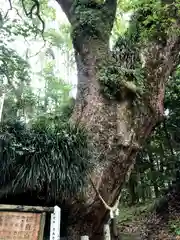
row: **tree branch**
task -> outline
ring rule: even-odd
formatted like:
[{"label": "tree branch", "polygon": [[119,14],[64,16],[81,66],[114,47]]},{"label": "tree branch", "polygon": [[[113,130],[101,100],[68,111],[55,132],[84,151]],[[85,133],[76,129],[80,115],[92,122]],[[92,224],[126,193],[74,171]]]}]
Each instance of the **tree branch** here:
[{"label": "tree branch", "polygon": [[115,13],[116,12],[117,4],[117,0],[106,0],[104,4],[105,8],[106,6],[107,8]]},{"label": "tree branch", "polygon": [[166,46],[162,46],[161,44],[157,44],[156,42],[151,42],[148,47],[144,54],[144,58],[145,62],[144,66],[145,72],[145,87],[148,98],[149,96],[149,101],[154,110],[163,116],[164,112],[163,106],[164,94],[165,85],[169,79],[169,78],[173,73],[180,62],[180,56],[179,58],[180,48],[180,36],[169,36],[171,37],[167,38],[167,42]]},{"label": "tree branch", "polygon": [[[123,66],[128,69],[133,69],[137,68],[137,63],[138,63],[143,72],[143,87],[145,91],[147,102],[156,115],[163,116],[164,110],[163,105],[165,85],[170,77],[176,69],[177,66],[180,62],[180,58],[179,54],[180,50],[180,33],[178,29],[180,28],[180,17],[178,13],[179,7],[176,0],[170,0],[172,1],[164,2],[158,6],[159,10],[155,9],[156,5],[151,4],[146,10],[142,4],[132,17],[129,27],[124,37],[120,37],[116,43],[113,56],[114,56],[121,66]],[[154,19],[154,14],[160,20]],[[132,79],[136,79],[134,75]]]},{"label": "tree branch", "polygon": [[72,0],[56,0],[60,5],[62,9],[66,15],[69,21],[70,23],[71,21],[71,8],[74,1]]},{"label": "tree branch", "polygon": [[9,8],[6,13],[4,17],[6,19],[10,10],[12,10],[12,4],[11,0],[8,0],[9,4]]},{"label": "tree branch", "polygon": [[[33,12],[36,15],[40,22],[41,22],[42,26],[42,31],[41,29],[42,36],[43,38],[43,34],[45,29],[45,25],[44,21],[41,16],[40,13],[40,4],[39,0],[32,0],[33,3],[29,12],[27,10],[25,0],[21,0],[22,5],[23,9],[24,12],[27,17],[31,19],[33,18]],[[34,10],[36,10],[35,13],[34,12]]]},{"label": "tree branch", "polygon": [[112,29],[114,22],[116,14],[117,6],[117,0],[106,0],[104,4],[104,7],[102,7],[106,10],[106,14],[108,14],[110,18],[109,20],[110,20],[111,29]]}]

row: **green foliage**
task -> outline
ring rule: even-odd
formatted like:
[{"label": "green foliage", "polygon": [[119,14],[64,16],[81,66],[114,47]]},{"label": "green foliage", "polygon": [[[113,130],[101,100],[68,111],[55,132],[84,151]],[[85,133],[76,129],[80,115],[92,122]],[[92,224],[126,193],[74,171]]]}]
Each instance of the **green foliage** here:
[{"label": "green foliage", "polygon": [[62,121],[66,121],[71,117],[75,104],[75,100],[74,98],[70,98],[70,100],[62,105],[61,108],[62,113],[61,115]]},{"label": "green foliage", "polygon": [[46,22],[47,20],[50,21],[55,20],[56,18],[56,13],[55,8],[51,7],[48,3],[50,2],[47,0],[41,0],[39,1],[40,5],[40,8],[41,6],[40,11],[42,12],[40,12],[43,17],[45,20]]},{"label": "green foliage", "polygon": [[[85,129],[77,124],[73,125],[68,122],[71,115],[74,105],[74,99],[70,98],[71,85],[64,82],[61,77],[56,75],[54,71],[54,62],[48,60],[40,75],[42,82],[42,89],[38,92],[33,92],[31,85],[32,78],[30,66],[17,52],[9,47],[19,35],[24,38],[30,38],[39,33],[36,28],[40,28],[41,21],[37,19],[32,20],[34,25],[30,28],[30,20],[27,20],[27,24],[22,24],[17,16],[17,19],[4,21],[2,18],[1,27],[0,56],[0,69],[1,93],[5,90],[6,96],[4,103],[0,142],[1,146],[0,180],[1,188],[0,196],[10,193],[16,194],[30,191],[39,193],[50,199],[59,201],[65,198],[71,197],[83,191],[86,184],[86,180],[89,173],[93,169],[95,159],[94,150],[89,142],[88,136]],[[67,51],[67,47],[72,48],[70,42],[64,43],[66,37],[70,35],[69,30],[69,26],[64,26],[64,31],[61,36],[62,40],[58,47],[63,47],[63,51]],[[51,43],[57,47],[56,38],[52,31],[44,37],[50,37]],[[26,1],[27,12],[32,8],[32,1]],[[17,122],[18,119],[22,119],[29,124]]]},{"label": "green foliage", "polygon": [[0,90],[0,94],[5,93],[5,97],[4,108],[2,119],[3,121],[12,118],[17,118],[18,112],[23,111],[24,113],[25,108],[33,104],[33,95],[32,91],[29,86],[31,81],[30,77],[31,73],[29,64],[11,47],[17,34],[17,31],[25,37],[29,35],[32,31],[28,29],[28,25],[22,25],[19,20],[13,20],[6,18],[2,18],[2,23],[0,28],[1,30],[0,37],[1,35],[0,46],[0,81],[1,85]]},{"label": "green foliage", "polygon": [[[29,66],[27,62],[22,58],[20,57],[16,51],[10,48],[8,43],[13,41],[13,37],[16,35],[16,31],[17,31],[21,34],[19,27],[19,23],[18,25],[16,21],[15,22],[11,22],[3,18],[2,21],[1,28],[0,26],[1,31],[0,36],[1,36],[0,45],[0,78],[1,84],[8,83],[12,83],[13,80],[20,81],[28,82],[30,81],[29,74]],[[22,34],[26,34],[24,30]],[[20,28],[23,29],[23,27]]]},{"label": "green foliage", "polygon": [[144,42],[152,40],[157,41],[164,42],[166,36],[170,34],[175,30],[177,34],[178,29],[174,30],[174,24],[176,20],[176,17],[179,11],[179,6],[178,1],[176,1],[172,4],[164,3],[164,4],[159,0],[145,0],[147,1],[139,0],[129,1],[130,5],[126,8],[129,10],[134,11],[134,13],[130,23],[130,26],[128,31],[130,35],[133,35],[139,38],[139,42],[143,43]]},{"label": "green foliage", "polygon": [[[28,62],[21,57],[15,50],[11,48],[18,34],[27,40],[28,38],[33,37],[38,34],[37,29],[33,26],[30,27],[30,22],[25,22],[26,18],[23,18],[24,24],[18,14],[14,19],[2,18],[1,29],[0,54],[0,77],[1,85],[0,94],[5,91],[5,99],[2,120],[7,121],[8,119],[15,120],[23,117],[26,122],[34,118],[37,119],[39,115],[46,115],[46,111],[49,112],[57,117],[62,117],[63,112],[67,111],[63,118],[67,120],[69,118],[72,111],[72,107],[69,96],[71,89],[70,84],[66,84],[61,78],[54,73],[54,62],[47,61],[46,65],[38,77],[38,79],[41,77],[42,87],[40,92],[34,91],[31,86],[32,78],[32,72]],[[66,45],[65,44],[64,50],[65,52]]]},{"label": "green foliage", "polygon": [[[99,68],[98,75],[98,79],[101,85],[101,93],[107,98],[112,100],[116,100],[120,101],[126,98],[129,98],[133,100],[135,99],[134,97],[142,94],[144,90],[143,79],[144,81],[144,75],[143,71],[141,67],[138,68],[138,63],[136,63],[136,66],[132,66],[132,68],[128,68],[127,66],[119,65],[121,61],[118,58],[118,62],[115,62],[115,58],[113,61],[107,61],[107,65],[105,62],[104,66],[100,67]],[[115,52],[120,56],[122,56],[120,52]]]},{"label": "green foliage", "polygon": [[72,88],[70,84],[66,83],[58,76],[54,73],[54,63],[51,61],[49,61],[42,70],[40,74],[41,77],[45,84],[45,85],[41,92],[41,96],[39,96],[38,105],[37,103],[36,110],[37,114],[41,116],[47,113],[57,117],[62,117],[62,115],[66,113],[65,112],[63,112],[67,110],[67,114],[66,116],[68,116],[68,107],[72,109],[71,105],[70,92]]},{"label": "green foliage", "polygon": [[99,11],[98,10],[94,13],[93,9],[86,9],[86,7],[81,5],[77,5],[76,7],[75,5],[76,18],[74,21],[75,23],[72,29],[72,37],[73,39],[82,38],[84,39],[90,37],[88,36],[96,37],[96,36],[100,37],[99,33],[102,33],[97,30],[97,23],[100,22],[99,13],[98,15]]},{"label": "green foliage", "polygon": [[169,226],[170,231],[173,233],[175,233],[176,236],[180,236],[180,221],[176,219],[177,220],[170,220],[168,224]]},{"label": "green foliage", "polygon": [[120,205],[120,209],[119,222],[121,225],[131,223],[134,221],[138,221],[147,215],[148,215],[152,208],[154,203],[153,201],[149,201],[142,204],[139,204],[134,207],[135,206],[130,207],[128,206]]},{"label": "green foliage", "polygon": [[70,32],[71,29],[69,24],[61,24],[60,27],[59,31],[52,29],[50,29],[44,33],[45,38],[53,45],[51,46],[55,46],[57,47],[61,50],[65,51],[70,50],[72,50],[72,43],[71,39]]},{"label": "green foliage", "polygon": [[2,82],[6,82],[11,84],[12,79],[16,79],[22,82],[29,82],[30,80],[29,76],[28,63],[17,54],[18,53],[11,49],[6,48],[8,47],[3,44],[0,45],[0,77]]},{"label": "green foliage", "polygon": [[108,10],[108,9],[102,7],[102,3],[101,2],[91,1],[85,1],[75,0],[73,4],[73,6],[72,10],[74,14],[73,24],[72,31],[72,38],[76,44],[78,49],[78,44],[80,44],[79,40],[85,39],[94,38],[100,39],[106,42],[108,38],[108,35],[111,30],[111,21],[108,21],[113,17],[111,16],[107,16]]},{"label": "green foliage", "polygon": [[55,19],[55,9],[49,6],[48,7],[48,2],[47,0],[33,1],[27,0],[23,0],[14,3],[13,6],[16,5],[18,9],[19,8],[21,8],[23,10],[20,15],[21,15],[23,19],[28,19],[31,24],[31,26],[32,24],[35,30],[36,28],[36,33],[40,33],[41,35],[44,33],[45,27],[45,22],[47,22]]},{"label": "green foliage", "polygon": [[1,130],[5,133],[1,135],[1,153],[0,182],[3,187],[1,190],[1,195],[12,192],[16,193],[20,193],[28,191],[34,191],[45,194],[49,199],[58,200],[70,197],[82,191],[86,183],[86,179],[89,172],[92,171],[93,163],[93,150],[89,144],[87,134],[84,128],[77,125],[72,125],[69,123],[59,124],[58,121],[54,122],[54,128],[51,128],[52,124],[48,124],[48,121],[53,121],[43,117],[38,119],[38,121],[34,122],[32,128],[28,129],[20,122],[4,124]]},{"label": "green foliage", "polygon": [[121,87],[123,76],[124,78],[123,73],[120,72],[118,68],[119,67],[114,64],[107,66],[106,65],[101,68],[98,73],[99,75],[99,80],[101,84],[101,92],[109,99],[118,99],[121,95]]},{"label": "green foliage", "polygon": [[[21,18],[16,18],[12,20],[14,21],[7,20],[4,25],[3,28],[12,38],[12,41],[15,37],[19,36],[23,36],[21,37],[27,38],[34,35],[35,36],[37,36],[40,32],[38,28],[37,30],[37,27],[29,23],[27,20],[22,20],[23,19]],[[23,25],[22,22],[22,21],[23,21]]]}]

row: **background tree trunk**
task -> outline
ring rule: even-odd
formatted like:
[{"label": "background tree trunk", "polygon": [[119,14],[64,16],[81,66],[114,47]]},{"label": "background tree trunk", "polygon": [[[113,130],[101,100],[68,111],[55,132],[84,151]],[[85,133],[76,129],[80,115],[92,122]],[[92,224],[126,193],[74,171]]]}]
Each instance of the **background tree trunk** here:
[{"label": "background tree trunk", "polygon": [[136,205],[135,204],[139,202],[137,191],[136,193],[137,189],[137,184],[138,186],[137,177],[137,172],[135,172],[134,169],[131,173],[128,184],[128,188],[130,196],[130,206]]},{"label": "background tree trunk", "polygon": [[154,188],[155,197],[158,198],[159,194],[159,190],[157,180],[158,180],[157,175],[156,169],[155,169],[153,156],[151,152],[149,150],[148,157],[149,155],[150,166],[152,177],[152,184]]}]

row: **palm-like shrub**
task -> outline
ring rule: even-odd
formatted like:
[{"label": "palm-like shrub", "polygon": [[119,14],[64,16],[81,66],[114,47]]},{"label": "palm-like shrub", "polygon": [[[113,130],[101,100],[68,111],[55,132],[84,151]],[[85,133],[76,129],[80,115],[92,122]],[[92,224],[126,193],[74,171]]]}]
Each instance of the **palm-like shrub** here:
[{"label": "palm-like shrub", "polygon": [[88,136],[84,128],[79,126],[76,124],[66,123],[56,124],[53,128],[43,123],[38,122],[38,124],[33,125],[33,127],[28,129],[26,126],[20,123],[8,124],[4,125],[1,130],[4,134],[1,134],[0,147],[0,183],[1,187],[0,192],[0,197],[9,193],[22,193],[28,191],[35,191],[38,193],[44,193],[48,197],[54,200],[70,197],[78,192],[83,191],[88,173],[92,170],[94,156],[92,151],[93,149],[88,142]]}]

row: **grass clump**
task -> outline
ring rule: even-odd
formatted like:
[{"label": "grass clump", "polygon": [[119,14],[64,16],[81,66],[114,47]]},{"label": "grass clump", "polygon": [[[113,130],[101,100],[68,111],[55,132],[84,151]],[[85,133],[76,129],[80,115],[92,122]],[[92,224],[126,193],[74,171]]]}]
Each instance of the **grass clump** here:
[{"label": "grass clump", "polygon": [[79,192],[83,191],[89,171],[92,171],[94,155],[93,156],[92,147],[89,143],[86,131],[83,127],[76,124],[66,123],[57,124],[53,128],[41,122],[34,124],[31,128],[27,128],[24,124],[17,122],[15,123],[9,123],[1,127],[2,134],[0,140],[0,153],[1,157],[0,166],[0,186],[1,184],[0,194],[1,198],[4,194],[13,193],[22,193],[28,191],[35,191],[42,194],[43,193],[49,198],[54,200],[68,198]]}]

